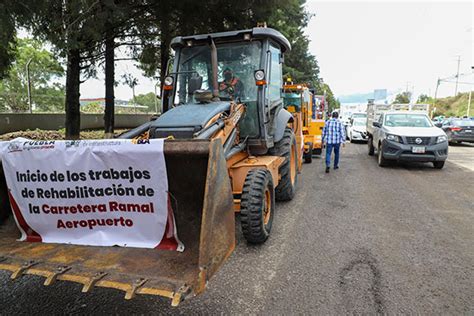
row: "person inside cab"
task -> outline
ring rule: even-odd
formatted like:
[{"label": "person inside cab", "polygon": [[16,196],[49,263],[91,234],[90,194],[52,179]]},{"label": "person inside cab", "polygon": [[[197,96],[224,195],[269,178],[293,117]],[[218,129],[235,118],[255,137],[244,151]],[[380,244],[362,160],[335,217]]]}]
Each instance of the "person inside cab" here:
[{"label": "person inside cab", "polygon": [[219,83],[219,91],[221,95],[230,97],[231,99],[243,98],[243,91],[244,89],[243,84],[238,77],[234,76],[233,72],[230,68],[226,68],[223,73],[224,80],[223,81]]}]

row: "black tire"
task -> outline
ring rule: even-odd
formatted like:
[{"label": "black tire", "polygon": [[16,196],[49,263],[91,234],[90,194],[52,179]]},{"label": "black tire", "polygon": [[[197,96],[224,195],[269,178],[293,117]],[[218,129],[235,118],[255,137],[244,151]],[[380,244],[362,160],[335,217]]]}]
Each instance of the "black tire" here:
[{"label": "black tire", "polygon": [[378,161],[378,165],[381,167],[385,167],[387,164],[387,160],[383,157],[383,153],[381,144],[379,144],[378,149],[377,155]]},{"label": "black tire", "polygon": [[1,164],[0,165],[0,225],[6,220],[11,212],[10,204],[8,196],[8,189],[6,184],[6,180],[4,176]]},{"label": "black tire", "polygon": [[275,199],[275,194],[271,173],[266,169],[253,169],[248,172],[245,180],[241,197],[240,215],[242,231],[245,238],[249,243],[258,244],[265,242],[269,236],[272,227]]},{"label": "black tire", "polygon": [[306,153],[304,153],[304,162],[307,163],[312,163],[313,146],[313,144],[312,142],[308,142],[307,144],[309,148],[309,151]]},{"label": "black tire", "polygon": [[444,167],[445,161],[435,161],[434,163],[433,161],[434,168],[437,169],[442,169]]},{"label": "black tire", "polygon": [[313,150],[313,155],[321,155],[322,151],[322,149],[321,148],[317,148]]},{"label": "black tire", "polygon": [[375,149],[373,145],[373,142],[371,137],[369,137],[368,140],[368,154],[369,156],[373,156],[375,151]]},{"label": "black tire", "polygon": [[[292,200],[295,194],[298,173],[297,170],[297,156],[298,158],[297,151],[296,139],[292,129],[287,127],[284,132],[283,138],[274,144],[274,147],[269,150],[270,155],[285,157],[285,160],[278,170],[281,176],[279,183],[275,189],[275,197],[277,201],[287,201]],[[291,161],[292,150],[293,152],[293,165]]]}]

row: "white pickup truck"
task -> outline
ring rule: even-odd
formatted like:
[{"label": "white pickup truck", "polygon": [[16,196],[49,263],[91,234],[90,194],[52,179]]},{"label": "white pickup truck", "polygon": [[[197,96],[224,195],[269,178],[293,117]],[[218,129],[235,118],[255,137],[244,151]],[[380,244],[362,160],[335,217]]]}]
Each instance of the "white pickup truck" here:
[{"label": "white pickup truck", "polygon": [[386,166],[389,160],[396,161],[404,161],[433,162],[434,168],[439,169],[443,168],[446,159],[448,155],[448,147],[447,136],[443,130],[433,125],[428,115],[429,105],[425,104],[392,104],[390,105],[369,103],[367,109],[368,154],[372,156],[377,150],[378,166]]}]

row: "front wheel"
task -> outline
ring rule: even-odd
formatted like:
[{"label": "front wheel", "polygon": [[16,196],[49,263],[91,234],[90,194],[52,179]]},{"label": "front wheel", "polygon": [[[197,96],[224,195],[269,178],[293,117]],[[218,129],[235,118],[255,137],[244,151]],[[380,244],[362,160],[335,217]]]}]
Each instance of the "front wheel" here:
[{"label": "front wheel", "polygon": [[373,145],[373,142],[371,137],[369,137],[368,142],[368,154],[369,156],[373,156],[375,151],[375,149]]},{"label": "front wheel", "polygon": [[306,153],[304,153],[304,159],[305,163],[312,163],[313,146],[313,144],[312,142],[308,142],[307,144],[309,148],[309,151]]},{"label": "front wheel", "polygon": [[0,226],[8,218],[11,213],[11,211],[9,199],[8,194],[8,190],[5,177],[3,173],[2,166],[0,163]]},{"label": "front wheel", "polygon": [[383,152],[381,143],[378,147],[378,165],[381,167],[385,167],[387,165],[387,161],[383,156]]},{"label": "front wheel", "polygon": [[437,169],[442,169],[444,167],[445,161],[435,161],[434,163],[433,161],[434,168]]},{"label": "front wheel", "polygon": [[285,157],[285,160],[279,168],[280,180],[275,190],[275,198],[279,201],[288,201],[293,199],[296,190],[297,176],[297,148],[296,139],[293,130],[287,127],[284,132],[282,139],[274,144],[274,147],[269,150],[270,155]]},{"label": "front wheel", "polygon": [[269,236],[272,226],[275,200],[274,195],[274,188],[271,173],[266,169],[253,169],[248,172],[245,180],[242,191],[240,212],[242,232],[247,242],[257,244],[265,242]]}]

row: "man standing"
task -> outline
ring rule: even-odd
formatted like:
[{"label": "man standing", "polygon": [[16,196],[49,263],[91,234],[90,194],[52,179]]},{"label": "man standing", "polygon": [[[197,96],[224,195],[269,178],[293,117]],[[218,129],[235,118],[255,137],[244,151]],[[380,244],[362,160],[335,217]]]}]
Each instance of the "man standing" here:
[{"label": "man standing", "polygon": [[332,113],[332,118],[326,122],[323,132],[323,141],[326,146],[326,173],[329,173],[331,160],[331,153],[334,148],[334,169],[338,169],[339,159],[339,155],[340,145],[344,146],[346,137],[343,124],[338,120],[339,115],[337,111]]}]

